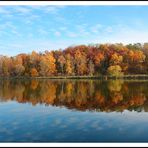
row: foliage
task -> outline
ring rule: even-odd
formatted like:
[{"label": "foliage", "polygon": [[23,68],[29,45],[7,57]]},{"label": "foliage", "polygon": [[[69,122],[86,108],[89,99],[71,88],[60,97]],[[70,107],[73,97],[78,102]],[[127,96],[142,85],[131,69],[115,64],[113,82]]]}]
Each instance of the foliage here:
[{"label": "foliage", "polygon": [[34,68],[32,68],[31,71],[31,76],[33,77],[37,77],[38,75],[38,73],[36,69]]},{"label": "foliage", "polygon": [[112,76],[121,76],[123,74],[122,71],[121,67],[118,65],[114,65],[116,66],[110,66],[108,69],[108,74]]},{"label": "foliage", "polygon": [[42,76],[64,76],[62,75],[71,76],[89,76],[106,75],[108,74],[114,76],[118,76],[124,74],[148,74],[148,43],[144,43],[143,45],[139,43],[126,45],[121,44],[101,44],[95,45],[89,46],[91,45],[85,46],[86,45],[75,46],[69,47],[63,50],[47,51],[42,53],[38,53],[34,51],[29,54],[20,54],[14,57],[0,56],[0,77],[7,76],[29,76],[33,77]]}]

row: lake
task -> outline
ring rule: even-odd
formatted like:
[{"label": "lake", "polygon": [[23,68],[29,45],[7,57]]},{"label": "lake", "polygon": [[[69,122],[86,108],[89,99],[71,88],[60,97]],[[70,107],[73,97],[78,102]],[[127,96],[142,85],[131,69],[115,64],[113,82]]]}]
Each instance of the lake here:
[{"label": "lake", "polygon": [[1,80],[0,83],[0,142],[148,142],[148,81],[135,81],[111,80],[107,81],[95,80],[41,80],[37,80]]}]

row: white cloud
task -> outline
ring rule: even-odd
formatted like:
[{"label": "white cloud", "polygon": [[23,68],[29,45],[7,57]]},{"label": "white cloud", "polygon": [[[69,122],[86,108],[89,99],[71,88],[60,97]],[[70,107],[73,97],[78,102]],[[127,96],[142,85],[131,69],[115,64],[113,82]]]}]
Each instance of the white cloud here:
[{"label": "white cloud", "polygon": [[16,26],[12,24],[13,23],[9,21],[7,22],[4,24],[2,24],[6,27],[4,28],[9,28],[15,30],[16,30]]},{"label": "white cloud", "polygon": [[59,40],[55,41],[51,40],[44,40],[36,39],[38,40],[31,39],[33,40],[27,40],[21,41],[18,43],[17,41],[11,42],[7,43],[9,44],[1,43],[0,44],[0,54],[4,55],[13,56],[14,56],[20,53],[30,53],[34,50],[38,52],[44,52],[46,50],[52,50],[63,49],[67,47],[72,44],[69,41],[65,40]]},{"label": "white cloud", "polygon": [[78,35],[78,34],[74,32],[68,31],[67,34],[68,37],[77,37]]},{"label": "white cloud", "polygon": [[17,36],[20,37],[21,37],[21,35],[18,31],[14,30],[11,30],[11,34],[12,33]]},{"label": "white cloud", "polygon": [[41,5],[40,10],[42,10],[46,13],[51,13],[55,14],[60,10],[66,7],[67,6],[60,6],[56,5],[58,6],[42,6]]},{"label": "white cloud", "polygon": [[[136,26],[130,25],[132,26],[126,26],[122,24],[116,24],[108,26],[105,26],[103,23],[101,24],[98,23],[90,26],[90,22],[86,23],[87,20],[80,19],[80,21],[74,18],[73,17],[71,21],[66,15],[59,10],[64,10],[65,6],[16,6],[12,7],[0,6],[0,23],[0,37],[1,37],[0,42],[6,41],[5,44],[9,44],[11,50],[11,45],[4,37],[4,35],[11,40],[14,40],[13,36],[18,36],[18,44],[21,42],[20,36],[25,37],[20,47],[22,49],[28,48],[31,49],[36,49],[33,47],[42,48],[47,48],[51,49],[50,47],[58,48],[62,47],[61,42],[64,42],[63,44],[67,46],[74,44],[102,43],[111,42],[111,43],[120,42],[124,43],[143,42],[148,42],[148,30],[145,28],[141,28],[144,26],[144,22],[141,22],[141,20],[137,20],[132,22]],[[32,40],[38,37],[41,42],[45,43],[45,45],[37,42],[33,43],[29,46],[25,45],[29,36]],[[35,37],[36,33],[40,34],[45,35],[45,40],[48,37],[52,39],[49,44],[45,41],[40,36]],[[13,16],[13,19],[5,19],[5,16]],[[58,41],[55,43],[55,36]],[[25,29],[21,27],[26,26]],[[53,33],[50,36],[49,33]],[[66,38],[67,41],[63,40]],[[54,39],[51,38],[54,36]],[[46,16],[48,16],[47,18],[46,20]],[[13,43],[12,46],[14,48]],[[52,25],[55,24],[55,26]],[[45,16],[45,21],[44,19]]]},{"label": "white cloud", "polygon": [[48,33],[45,29],[41,28],[37,30],[39,31],[38,32],[43,35],[47,35]]},{"label": "white cloud", "polygon": [[89,32],[84,29],[80,29],[79,31],[79,35],[83,37],[89,36],[91,34]]},{"label": "white cloud", "polygon": [[55,36],[59,37],[60,35],[61,37],[61,33],[58,31],[56,31],[55,34]]},{"label": "white cloud", "polygon": [[38,15],[31,14],[27,16],[24,16],[24,19],[22,19],[23,22],[29,25],[33,24],[36,20],[40,20],[40,16]]},{"label": "white cloud", "polygon": [[30,6],[27,6],[33,10],[37,10],[36,9],[42,12],[43,13],[56,14],[58,14],[58,11],[66,7],[67,6],[61,6],[63,5],[59,6],[61,5],[51,5],[41,6],[34,5]]},{"label": "white cloud", "polygon": [[[20,37],[22,35],[17,31],[17,27],[13,24],[11,23],[13,22],[8,21],[4,23],[5,24],[0,25],[0,31],[1,33],[6,35],[9,36],[13,34],[15,34],[15,35]],[[9,33],[8,34],[8,32],[9,32]]]},{"label": "white cloud", "polygon": [[[77,38],[74,40],[71,38],[78,37],[79,34],[78,34],[74,32],[67,32],[70,34],[68,34],[70,38],[66,39],[54,40],[41,40],[43,39],[34,40],[32,37],[32,40],[25,40],[17,42],[18,41],[11,43],[13,42],[5,43],[1,43],[0,48],[0,54],[5,54],[10,53],[8,54],[15,55],[19,53],[19,52],[23,52],[27,53],[33,51],[31,50],[42,51],[56,49],[62,48],[63,49],[71,45],[87,44],[92,43],[123,43],[125,44],[137,42],[148,42],[148,31],[142,30],[135,30],[131,28],[123,27],[115,30],[112,34],[105,32],[98,36],[99,35],[96,35],[88,36],[87,39],[81,38]],[[60,35],[61,37],[61,33],[57,31],[55,31],[55,35],[59,36]],[[10,50],[16,52],[12,52],[11,54]]]},{"label": "white cloud", "polygon": [[83,29],[87,27],[87,24],[80,24],[76,25],[76,28],[80,29],[84,28]]},{"label": "white cloud", "polygon": [[0,14],[9,14],[11,13],[7,10],[6,10],[4,6],[0,6]]},{"label": "white cloud", "polygon": [[50,6],[46,6],[44,10],[44,12],[49,13],[57,13],[57,8],[53,6],[54,7]]},{"label": "white cloud", "polygon": [[113,32],[113,28],[110,26],[108,26],[105,30],[106,32],[111,33]]},{"label": "white cloud", "polygon": [[60,27],[59,29],[63,31],[67,30],[67,27]]},{"label": "white cloud", "polygon": [[29,38],[33,38],[33,34],[31,33],[29,33],[28,36]]},{"label": "white cloud", "polygon": [[1,6],[0,7],[0,12],[1,18],[12,18],[13,16],[9,10],[7,9],[5,8],[7,7]]},{"label": "white cloud", "polygon": [[[133,43],[142,42],[140,43],[147,42],[148,42],[148,30],[142,29],[136,29],[132,28],[132,25],[131,27],[127,26],[126,26],[119,24],[120,25],[115,25],[110,27],[106,27],[105,30],[93,37],[92,40],[92,42],[94,37],[94,41],[98,42],[99,43],[125,43],[123,44]],[[97,41],[96,39],[95,37],[97,37]]]},{"label": "white cloud", "polygon": [[144,42],[148,42],[148,31],[143,30],[145,31],[140,30],[128,29],[129,30],[125,30],[119,31],[119,32],[112,35],[113,36],[108,39],[109,40],[113,42],[117,42],[128,43],[135,43],[139,42],[143,43]]},{"label": "white cloud", "polygon": [[77,35],[78,36],[84,37],[90,34],[90,32],[88,32],[88,29],[87,24],[79,24],[81,25],[76,25],[77,31],[78,32]]},{"label": "white cloud", "polygon": [[66,35],[71,38],[80,37],[80,38],[87,37],[91,34],[90,33],[88,30],[87,24],[79,24],[81,25],[77,25],[72,28],[76,30],[75,31],[71,31],[70,29],[68,30],[67,28],[66,32]]},{"label": "white cloud", "polygon": [[13,7],[16,13],[17,12],[20,14],[29,14],[33,11],[29,8],[24,6],[17,6]]},{"label": "white cloud", "polygon": [[98,33],[100,30],[100,28],[101,30],[103,26],[100,24],[98,24],[96,25],[92,27],[91,26],[91,31],[94,33]]},{"label": "white cloud", "polygon": [[39,21],[40,15],[34,14],[34,13],[33,9],[28,6],[16,6],[12,7],[0,6],[0,14],[2,14],[1,16],[1,20],[4,20],[9,18],[9,20],[13,21],[13,19],[15,19],[26,23],[27,24],[32,24],[34,21],[38,19]]}]

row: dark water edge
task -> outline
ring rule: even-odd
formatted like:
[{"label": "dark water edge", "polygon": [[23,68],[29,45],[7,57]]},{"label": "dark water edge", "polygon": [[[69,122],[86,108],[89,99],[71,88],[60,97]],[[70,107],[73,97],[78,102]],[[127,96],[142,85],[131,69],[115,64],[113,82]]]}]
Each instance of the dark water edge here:
[{"label": "dark water edge", "polygon": [[89,79],[87,80],[91,79],[94,80],[92,79],[105,80],[119,80],[117,79],[122,80],[148,80],[148,75],[131,75],[115,76],[101,75],[99,76],[55,76],[41,77],[43,76],[39,77],[35,77],[21,76],[11,77],[13,76],[3,77],[4,76],[0,77],[0,79]]}]

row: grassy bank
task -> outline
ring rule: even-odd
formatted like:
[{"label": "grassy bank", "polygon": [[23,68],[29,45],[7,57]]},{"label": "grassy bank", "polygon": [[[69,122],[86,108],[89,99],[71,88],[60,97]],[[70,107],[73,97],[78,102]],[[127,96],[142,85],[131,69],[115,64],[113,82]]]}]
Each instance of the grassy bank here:
[{"label": "grassy bank", "polygon": [[57,76],[41,77],[23,77],[25,76],[21,77],[0,77],[0,79],[96,79],[105,80],[116,79],[131,80],[148,80],[148,75],[131,75],[115,76],[109,76],[105,75],[103,76]]}]

